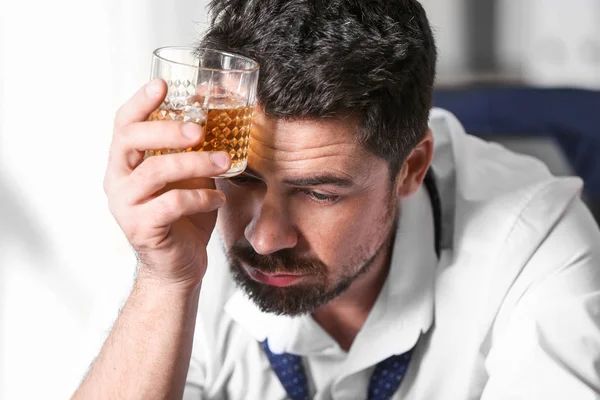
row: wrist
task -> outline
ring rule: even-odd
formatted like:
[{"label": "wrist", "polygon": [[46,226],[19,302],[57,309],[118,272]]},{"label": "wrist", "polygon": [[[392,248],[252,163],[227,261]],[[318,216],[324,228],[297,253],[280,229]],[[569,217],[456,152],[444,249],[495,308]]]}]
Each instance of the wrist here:
[{"label": "wrist", "polygon": [[154,261],[147,260],[146,257],[139,257],[139,264],[138,264],[136,281],[154,288],[161,288],[174,291],[193,291],[200,286],[206,270],[206,256],[202,257],[195,257],[190,261],[183,263],[178,263],[176,267],[168,262]]},{"label": "wrist", "polygon": [[147,293],[183,296],[189,295],[193,295],[199,291],[201,286],[201,279],[190,278],[182,279],[168,277],[163,277],[140,268],[134,283],[134,290]]}]

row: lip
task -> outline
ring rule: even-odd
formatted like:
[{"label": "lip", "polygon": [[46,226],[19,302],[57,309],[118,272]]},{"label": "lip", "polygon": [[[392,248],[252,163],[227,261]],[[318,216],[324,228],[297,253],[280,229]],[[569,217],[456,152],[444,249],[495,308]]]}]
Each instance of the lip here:
[{"label": "lip", "polygon": [[268,274],[260,271],[245,264],[243,264],[244,268],[252,279],[261,283],[277,287],[284,287],[293,285],[300,281],[304,278],[304,275],[292,274]]}]

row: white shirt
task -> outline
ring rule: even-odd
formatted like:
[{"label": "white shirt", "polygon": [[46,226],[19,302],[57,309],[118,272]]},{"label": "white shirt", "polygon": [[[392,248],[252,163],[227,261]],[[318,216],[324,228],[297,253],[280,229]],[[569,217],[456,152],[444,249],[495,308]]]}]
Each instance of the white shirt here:
[{"label": "white shirt", "polygon": [[553,178],[541,162],[467,135],[456,118],[446,111],[433,109],[430,120],[435,142],[434,169],[443,207],[442,252],[440,259],[435,258],[432,209],[424,188],[403,202],[389,276],[368,318],[347,353],[309,316],[283,317],[263,313],[233,285],[219,242],[212,242],[209,249],[210,267],[203,282],[192,356],[184,399],[286,399],[286,394],[259,343],[268,337],[271,350],[302,355],[313,399],[365,399],[371,374],[377,362],[415,347],[409,369],[394,399],[482,399],[486,400],[529,399],[600,399],[600,231],[578,196],[582,186],[580,178]]}]

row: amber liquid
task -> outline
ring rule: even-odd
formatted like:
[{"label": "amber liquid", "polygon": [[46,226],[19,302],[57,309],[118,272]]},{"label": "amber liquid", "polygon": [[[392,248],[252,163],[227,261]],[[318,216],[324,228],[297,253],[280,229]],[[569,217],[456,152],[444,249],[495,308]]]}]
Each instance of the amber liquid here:
[{"label": "amber liquid", "polygon": [[184,149],[161,149],[148,151],[146,156],[192,151],[223,151],[228,152],[232,160],[232,165],[229,171],[219,177],[229,177],[242,173],[247,164],[249,145],[249,140],[254,106],[243,103],[238,99],[230,97],[212,100],[206,108],[202,107],[203,99],[192,97],[183,101],[166,101],[148,117],[148,121],[165,120],[172,120],[196,123],[205,128],[205,137],[204,142],[196,146]]}]

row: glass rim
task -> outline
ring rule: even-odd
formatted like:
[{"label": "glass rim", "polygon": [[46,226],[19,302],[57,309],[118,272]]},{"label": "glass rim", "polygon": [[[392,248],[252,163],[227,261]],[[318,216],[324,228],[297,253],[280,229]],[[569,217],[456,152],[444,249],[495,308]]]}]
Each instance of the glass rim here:
[{"label": "glass rim", "polygon": [[[259,70],[260,64],[251,58],[234,53],[210,48],[197,48],[190,46],[164,46],[158,48],[153,51],[153,56],[154,56],[163,61],[192,68],[198,70],[217,71],[215,72],[251,73]],[[194,53],[200,51],[206,51],[213,52],[240,59],[241,59],[254,65],[250,68],[246,69],[225,69],[202,67],[182,62],[172,60],[160,55],[160,51],[168,49],[190,50],[190,53]]]}]

